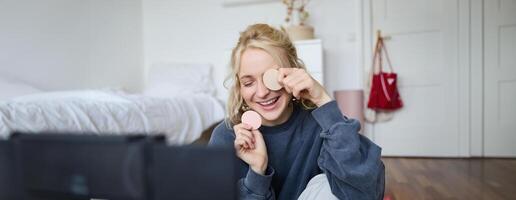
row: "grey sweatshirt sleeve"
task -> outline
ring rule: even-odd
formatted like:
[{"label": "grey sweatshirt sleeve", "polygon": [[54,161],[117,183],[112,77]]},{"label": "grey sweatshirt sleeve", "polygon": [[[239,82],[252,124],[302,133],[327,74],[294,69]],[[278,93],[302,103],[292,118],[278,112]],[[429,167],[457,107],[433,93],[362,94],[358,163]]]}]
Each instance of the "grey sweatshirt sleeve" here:
[{"label": "grey sweatshirt sleeve", "polygon": [[332,101],[312,111],[312,115],[321,127],[323,131],[319,134],[323,141],[318,161],[318,165],[328,178],[332,192],[335,195],[340,199],[383,199],[385,174],[384,171],[384,166],[381,160],[381,148],[365,137],[358,133],[361,124],[356,120],[347,118],[342,115],[335,101]]},{"label": "grey sweatshirt sleeve", "polygon": [[274,169],[268,167],[264,175],[259,174],[255,173],[250,167],[247,173],[246,177],[239,180],[238,184],[240,192],[240,200],[275,200],[275,195],[271,185],[272,178],[274,174]]},{"label": "grey sweatshirt sleeve", "polygon": [[[238,181],[239,193],[239,199],[244,200],[275,200],[275,195],[271,185],[273,174],[274,176],[275,170],[269,166],[266,170],[265,174],[263,175],[256,173],[250,168],[248,170],[246,176],[242,178]],[[233,147],[235,137],[231,129],[227,129],[223,123],[217,126],[214,130],[210,139],[208,146],[220,146]]]}]

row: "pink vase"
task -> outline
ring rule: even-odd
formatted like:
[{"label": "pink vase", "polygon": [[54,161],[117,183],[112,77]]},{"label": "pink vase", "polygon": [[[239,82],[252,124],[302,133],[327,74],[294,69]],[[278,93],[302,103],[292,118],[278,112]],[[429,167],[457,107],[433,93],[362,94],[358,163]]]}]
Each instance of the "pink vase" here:
[{"label": "pink vase", "polygon": [[364,101],[363,90],[339,90],[334,92],[334,96],[342,113],[349,118],[353,118],[359,120],[363,129],[364,125]]}]

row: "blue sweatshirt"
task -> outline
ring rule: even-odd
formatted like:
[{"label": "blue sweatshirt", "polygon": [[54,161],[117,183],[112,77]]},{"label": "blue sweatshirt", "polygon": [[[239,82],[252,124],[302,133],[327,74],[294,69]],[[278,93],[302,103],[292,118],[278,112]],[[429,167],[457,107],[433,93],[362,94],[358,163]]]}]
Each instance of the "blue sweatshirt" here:
[{"label": "blue sweatshirt", "polygon": [[[268,166],[264,176],[256,173],[244,162],[240,160],[239,167],[239,181],[240,199],[278,199],[282,200],[297,199],[304,189],[311,178],[320,173],[325,173],[327,177],[333,194],[340,199],[382,199],[384,190],[384,166],[381,160],[381,148],[365,137],[358,133],[361,124],[356,120],[347,118],[342,115],[335,101],[332,101],[314,110],[305,110],[296,105],[291,116],[285,123],[271,127],[263,126],[259,128],[264,138],[268,155]],[[208,145],[213,146],[219,145],[233,147],[235,136],[233,130],[229,128],[222,122],[215,129]]]}]

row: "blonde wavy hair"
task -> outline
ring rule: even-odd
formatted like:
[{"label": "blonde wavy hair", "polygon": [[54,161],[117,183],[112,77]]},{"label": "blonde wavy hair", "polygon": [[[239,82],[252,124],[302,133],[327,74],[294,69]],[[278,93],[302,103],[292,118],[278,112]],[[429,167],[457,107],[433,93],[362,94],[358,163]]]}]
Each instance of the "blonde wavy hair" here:
[{"label": "blonde wavy hair", "polygon": [[[240,70],[241,57],[244,51],[251,48],[263,50],[273,57],[273,59],[283,67],[288,67],[306,69],[303,62],[297,57],[297,53],[295,47],[284,30],[279,30],[266,24],[255,24],[247,27],[245,31],[241,32],[237,45],[232,50],[230,67],[231,71],[223,84],[229,89],[229,97],[227,103],[227,113],[228,121],[225,122],[228,126],[240,123],[242,114],[246,111],[245,103],[240,93],[240,88],[241,86],[238,77]],[[295,103],[300,103],[304,109],[312,109],[316,107],[314,103],[306,99],[302,98],[293,102]],[[230,86],[228,88],[228,82],[231,81]]]}]

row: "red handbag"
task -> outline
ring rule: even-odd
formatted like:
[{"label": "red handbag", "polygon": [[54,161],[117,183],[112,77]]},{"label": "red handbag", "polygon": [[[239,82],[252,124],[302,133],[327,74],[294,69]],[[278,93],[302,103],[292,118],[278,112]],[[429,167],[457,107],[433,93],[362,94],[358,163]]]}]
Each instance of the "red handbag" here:
[{"label": "red handbag", "polygon": [[[398,109],[402,107],[403,103],[399,94],[397,86],[397,74],[394,72],[385,47],[383,38],[379,35],[374,54],[373,63],[373,73],[370,93],[367,106],[371,109],[376,110],[385,110],[390,111]],[[382,65],[382,52],[384,52],[391,72],[384,72]],[[376,65],[378,62],[379,68],[378,73],[376,73]]]}]

